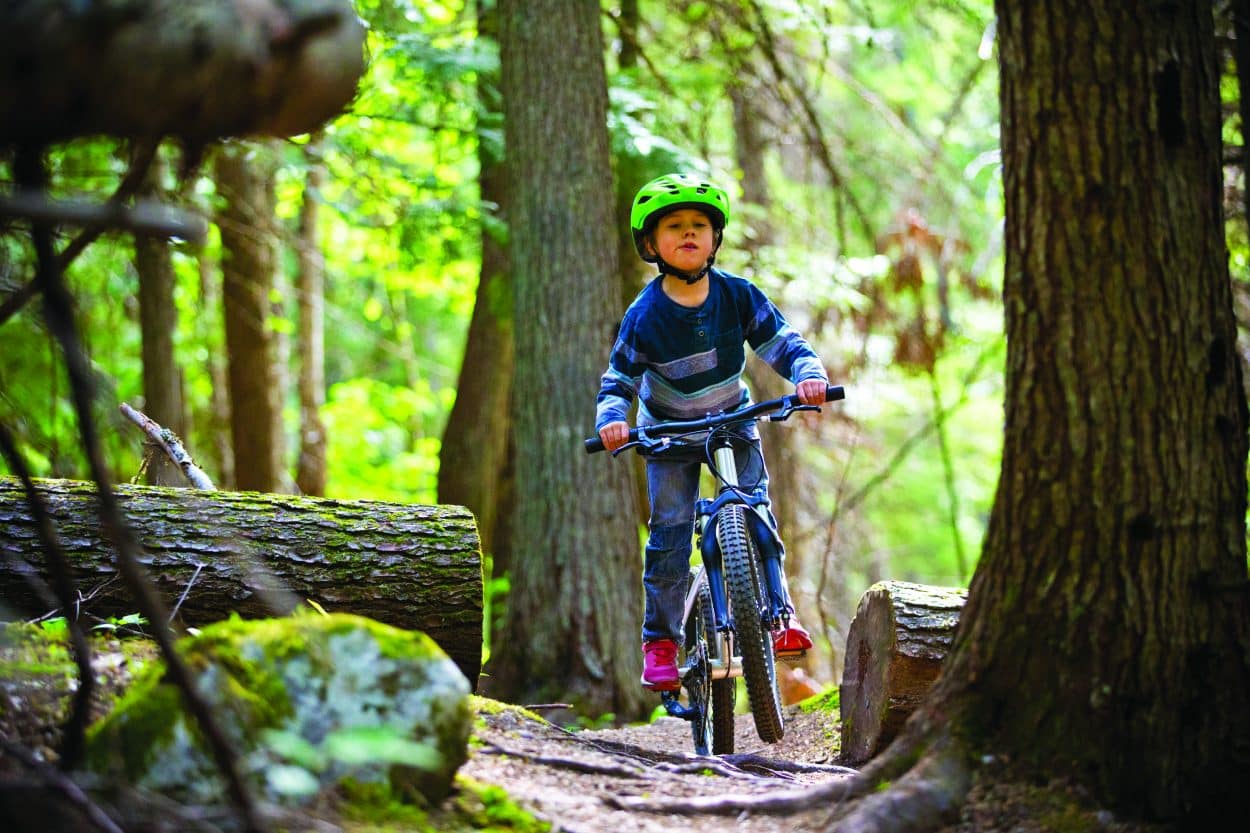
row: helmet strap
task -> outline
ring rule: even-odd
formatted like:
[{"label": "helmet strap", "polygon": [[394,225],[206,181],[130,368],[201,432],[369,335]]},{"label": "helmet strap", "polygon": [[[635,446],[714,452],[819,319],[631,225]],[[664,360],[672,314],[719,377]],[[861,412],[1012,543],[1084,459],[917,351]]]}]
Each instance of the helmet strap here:
[{"label": "helmet strap", "polygon": [[670,275],[683,280],[686,284],[691,285],[696,284],[706,276],[710,270],[714,262],[714,254],[698,272],[692,274],[677,269],[669,264],[661,258],[657,256],[655,262],[659,272],[663,275]]}]

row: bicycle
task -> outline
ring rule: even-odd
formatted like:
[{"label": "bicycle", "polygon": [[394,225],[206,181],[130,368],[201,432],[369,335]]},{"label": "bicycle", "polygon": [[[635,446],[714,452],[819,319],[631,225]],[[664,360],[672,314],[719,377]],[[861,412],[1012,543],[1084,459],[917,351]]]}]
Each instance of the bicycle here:
[{"label": "bicycle", "polygon": [[[793,394],[732,411],[715,413],[701,419],[664,422],[630,429],[628,441],[613,453],[613,457],[632,447],[645,456],[663,454],[679,448],[703,447],[704,462],[720,485],[714,498],[700,497],[696,502],[696,543],[704,562],[691,573],[683,614],[684,637],[678,671],[689,705],[681,705],[677,691],[660,693],[667,713],[690,721],[696,754],[730,754],[734,748],[734,712],[737,677],[744,677],[755,729],[762,742],[775,743],[783,737],[784,729],[771,633],[788,625],[790,613],[781,565],[782,542],[773,524],[763,489],[752,483],[748,490],[738,483],[733,444],[744,439],[732,429],[766,419],[777,423],[800,411],[820,411],[819,405],[803,405]],[[825,403],[846,398],[843,386],[827,386]],[[588,454],[606,450],[596,436],[583,442]]]}]

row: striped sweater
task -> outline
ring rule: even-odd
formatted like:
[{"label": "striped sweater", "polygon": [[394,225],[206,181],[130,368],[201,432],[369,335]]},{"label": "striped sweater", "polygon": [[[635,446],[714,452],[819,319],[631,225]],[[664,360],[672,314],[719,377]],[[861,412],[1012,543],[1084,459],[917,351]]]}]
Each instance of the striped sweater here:
[{"label": "striped sweater", "polygon": [[661,288],[662,277],[658,277],[644,288],[624,314],[597,399],[596,430],[614,421],[624,421],[635,397],[640,401],[638,425],[673,419],[691,419],[742,406],[751,400],[741,376],[745,367],[745,343],[772,368],[795,384],[810,379],[828,380],[822,364],[806,340],[794,329],[762,291],[743,278],[715,269],[709,271],[709,297],[697,308],[682,307],[667,296]]}]

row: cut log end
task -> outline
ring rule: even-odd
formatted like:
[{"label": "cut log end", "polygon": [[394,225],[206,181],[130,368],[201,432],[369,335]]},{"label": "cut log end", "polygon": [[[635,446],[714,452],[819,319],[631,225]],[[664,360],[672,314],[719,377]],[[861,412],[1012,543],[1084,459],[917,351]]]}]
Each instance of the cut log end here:
[{"label": "cut log end", "polygon": [[842,713],[841,747],[843,760],[856,765],[870,759],[896,736],[911,713],[918,707],[937,676],[952,639],[967,590],[885,580],[873,586],[862,597],[849,632],[840,698]]}]

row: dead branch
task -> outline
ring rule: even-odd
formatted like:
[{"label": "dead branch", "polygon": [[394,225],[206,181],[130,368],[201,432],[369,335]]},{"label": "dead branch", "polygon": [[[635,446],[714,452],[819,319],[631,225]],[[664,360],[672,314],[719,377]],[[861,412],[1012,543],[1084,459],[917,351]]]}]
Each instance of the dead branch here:
[{"label": "dead branch", "polygon": [[154,200],[140,200],[129,206],[110,201],[103,204],[76,200],[54,200],[39,192],[18,192],[0,197],[0,218],[13,218],[45,223],[86,227],[97,226],[121,229],[137,235],[183,239],[197,244],[202,242],[207,234],[207,221],[198,214],[169,206]]},{"label": "dead branch", "polygon": [[140,428],[161,451],[176,465],[180,468],[187,479],[195,488],[209,491],[217,489],[210,477],[198,467],[183,447],[177,436],[171,431],[165,429],[149,417],[125,403],[121,403],[119,407],[122,413]]}]

